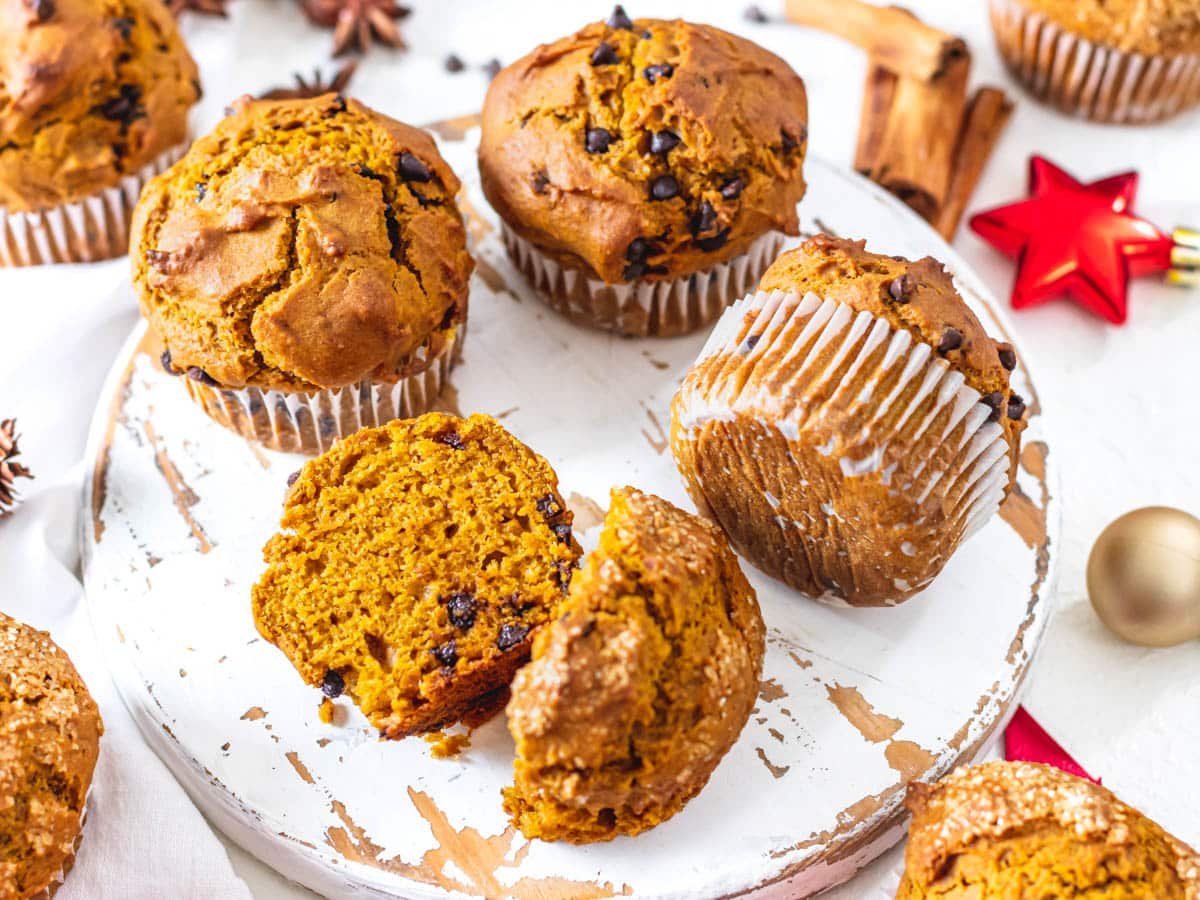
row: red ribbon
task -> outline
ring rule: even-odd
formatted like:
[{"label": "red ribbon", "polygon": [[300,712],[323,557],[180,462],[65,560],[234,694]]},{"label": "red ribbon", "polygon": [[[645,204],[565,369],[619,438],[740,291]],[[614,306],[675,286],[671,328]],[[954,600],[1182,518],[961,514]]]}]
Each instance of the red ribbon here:
[{"label": "red ribbon", "polygon": [[1066,772],[1099,784],[1100,780],[1087,773],[1040,725],[1023,706],[1019,706],[1005,732],[1005,758],[1011,761],[1025,761],[1049,764]]}]

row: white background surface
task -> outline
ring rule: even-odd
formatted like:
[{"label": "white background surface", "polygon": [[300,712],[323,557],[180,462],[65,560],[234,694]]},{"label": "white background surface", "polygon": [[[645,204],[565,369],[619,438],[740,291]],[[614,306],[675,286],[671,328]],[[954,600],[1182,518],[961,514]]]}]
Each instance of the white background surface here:
[{"label": "white background surface", "polygon": [[[1200,513],[1200,484],[1195,467],[1200,442],[1194,373],[1195,340],[1200,331],[1200,292],[1171,289],[1149,279],[1133,285],[1129,324],[1116,329],[1063,302],[1015,315],[1020,336],[1033,355],[1044,406],[1053,418],[1053,447],[1063,466],[1064,529],[1059,558],[1058,613],[1032,677],[1025,705],[1086,768],[1191,844],[1200,843],[1200,753],[1200,643],[1153,651],[1125,645],[1104,631],[1087,605],[1083,573],[1089,546],[1107,521],[1134,507],[1164,503]],[[86,425],[105,373],[136,311],[99,305],[126,274],[124,262],[95,266],[0,272],[0,417],[19,417],[27,461],[40,477],[26,490],[30,502],[20,517],[0,526],[0,607],[39,623],[62,622],[55,635],[70,650],[99,698],[109,725],[108,751],[120,746],[109,816],[120,816],[127,847],[77,869],[60,897],[231,897],[202,830],[188,827],[191,814],[166,784],[155,789],[156,807],[120,802],[122,788],[143,791],[166,773],[139,747],[89,644],[85,622],[59,615],[76,601],[74,519]],[[965,36],[975,54],[974,80],[1006,84],[1019,103],[971,206],[971,212],[1023,196],[1027,155],[1042,152],[1085,180],[1136,167],[1143,176],[1136,210],[1161,226],[1200,222],[1200,113],[1157,126],[1130,128],[1090,125],[1041,108],[1006,79],[993,48],[983,0],[911,0],[906,4],[932,23]],[[475,111],[487,82],[475,68],[449,76],[440,62],[452,50],[474,67],[495,56],[508,63],[529,49],[608,13],[607,4],[541,0],[414,0],[417,9],[402,28],[413,49],[404,54],[376,48],[357,72],[354,93],[384,112],[417,123]],[[184,30],[201,65],[208,95],[194,122],[206,131],[234,93],[261,91],[319,63],[329,71],[325,37],[311,30],[285,0],[233,0],[230,21],[189,18]],[[810,152],[850,165],[865,61],[859,52],[835,39],[780,24],[762,26],[741,21],[741,0],[626,3],[632,16],[684,16],[742,32],[784,56],[807,81],[810,106]],[[965,230],[954,244],[1001,297],[1007,294],[1013,266]],[[235,851],[232,859],[257,898],[306,897]],[[162,889],[167,880],[129,871],[133,859],[146,870],[175,868],[179,890]],[[762,4],[774,16],[779,4]]]}]

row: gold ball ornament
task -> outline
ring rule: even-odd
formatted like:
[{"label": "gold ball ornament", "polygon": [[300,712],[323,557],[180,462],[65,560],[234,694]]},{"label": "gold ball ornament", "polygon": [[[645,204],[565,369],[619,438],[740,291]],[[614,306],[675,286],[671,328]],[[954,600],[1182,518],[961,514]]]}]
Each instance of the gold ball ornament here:
[{"label": "gold ball ornament", "polygon": [[1200,519],[1171,507],[1145,507],[1120,516],[1103,531],[1092,548],[1087,567],[1087,583],[1090,600],[1103,624],[1123,639],[1142,646],[1167,647],[1200,637]]}]

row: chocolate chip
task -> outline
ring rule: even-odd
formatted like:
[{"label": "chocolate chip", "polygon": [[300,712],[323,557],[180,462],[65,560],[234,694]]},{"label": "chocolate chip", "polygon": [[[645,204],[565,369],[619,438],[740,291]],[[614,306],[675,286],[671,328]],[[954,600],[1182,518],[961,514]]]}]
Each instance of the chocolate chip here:
[{"label": "chocolate chip", "polygon": [[461,58],[455,54],[451,53],[445,59],[443,64],[446,71],[454,74],[462,72],[465,68],[465,64]]},{"label": "chocolate chip", "polygon": [[458,320],[458,307],[456,303],[452,303],[446,310],[439,324],[439,330],[446,331]]},{"label": "chocolate chip", "polygon": [[679,183],[674,176],[668,174],[656,177],[651,183],[650,190],[650,195],[652,199],[660,201],[668,200],[678,196],[680,189]]},{"label": "chocolate chip", "polygon": [[564,513],[564,507],[554,494],[547,494],[537,500],[536,505],[538,512],[547,519],[551,519],[556,518]]},{"label": "chocolate chip", "polygon": [[591,618],[583,625],[580,631],[580,636],[586,638],[594,632],[597,626],[597,621],[593,618]]},{"label": "chocolate chip", "polygon": [[160,362],[165,373],[172,376],[177,376],[183,373],[172,365],[172,352],[168,349],[163,351],[160,357]]},{"label": "chocolate chip", "polygon": [[641,39],[648,40],[652,38],[652,34],[650,30],[646,29],[640,34]]},{"label": "chocolate chip", "polygon": [[195,184],[196,202],[199,203],[203,201],[207,194],[207,184],[204,182],[199,182]]},{"label": "chocolate chip", "polygon": [[456,450],[464,450],[465,446],[459,433],[455,430],[451,429],[438,435],[435,440]]},{"label": "chocolate chip", "polygon": [[625,255],[626,260],[632,262],[638,262],[643,261],[647,258],[660,252],[660,248],[652,242],[645,238],[639,236],[632,241],[628,246]]},{"label": "chocolate chip", "polygon": [[743,18],[747,21],[760,24],[768,23],[769,18],[765,12],[757,5],[751,5],[746,7],[743,13]]},{"label": "chocolate chip", "polygon": [[465,631],[470,629],[475,621],[477,606],[475,596],[469,592],[458,592],[450,596],[446,603],[449,620],[456,627]]},{"label": "chocolate chip", "polygon": [[654,133],[651,138],[650,145],[650,153],[657,155],[665,155],[681,143],[680,137],[672,131],[665,130]]},{"label": "chocolate chip", "polygon": [[727,242],[731,230],[727,228],[721,231],[717,234],[708,238],[699,238],[694,241],[695,245],[704,252],[713,252],[723,247]]},{"label": "chocolate chip", "polygon": [[192,366],[187,369],[187,375],[190,379],[209,386],[218,386],[219,383],[200,367],[196,366]]},{"label": "chocolate chip", "polygon": [[289,474],[286,480],[287,487],[293,486],[300,476],[301,472],[300,469]]},{"label": "chocolate chip", "polygon": [[590,57],[590,64],[595,67],[615,64],[619,62],[616,50],[611,44],[601,41],[593,51]]},{"label": "chocolate chip", "polygon": [[730,201],[737,199],[744,189],[745,183],[742,177],[738,176],[730,180],[721,188],[720,192],[723,198]]},{"label": "chocolate chip", "polygon": [[643,75],[651,84],[655,84],[659,78],[668,79],[673,75],[673,65],[665,63],[661,63],[646,67],[643,71]]},{"label": "chocolate chip", "polygon": [[754,349],[754,348],[761,339],[762,335],[760,334],[750,334],[745,340],[742,345],[741,350],[747,353]]},{"label": "chocolate chip", "polygon": [[560,588],[564,594],[568,592],[574,570],[572,565],[567,562],[560,561],[555,564],[556,571],[555,578]]},{"label": "chocolate chip", "polygon": [[366,178],[378,181],[382,181],[381,176],[368,166],[359,163],[355,168],[356,173]]},{"label": "chocolate chip", "polygon": [[622,5],[616,5],[606,23],[610,28],[632,30],[633,24]]},{"label": "chocolate chip", "polygon": [[549,184],[549,178],[548,173],[544,170],[538,170],[533,173],[531,177],[531,187],[535,194],[544,195],[547,191],[547,187]]},{"label": "chocolate chip", "polygon": [[1000,346],[998,350],[999,361],[1004,369],[1011,371],[1015,369],[1017,364],[1017,357],[1014,350],[1008,346]]},{"label": "chocolate chip", "polygon": [[986,421],[991,422],[998,421],[1004,402],[1004,396],[1003,392],[998,391],[988,394],[982,398],[982,402],[991,408],[991,412]]},{"label": "chocolate chip", "polygon": [[439,664],[446,668],[451,669],[457,664],[458,657],[456,640],[450,638],[450,640],[433,648],[432,653]]},{"label": "chocolate chip", "polygon": [[798,146],[798,140],[787,129],[781,129],[781,140],[782,148],[785,153],[789,153],[795,150]]},{"label": "chocolate chip", "polygon": [[1007,411],[1008,417],[1013,420],[1020,420],[1026,411],[1026,403],[1023,397],[1013,392],[1010,397],[1008,402]]},{"label": "chocolate chip", "polygon": [[605,129],[601,128],[590,128],[586,130],[585,139],[585,147],[588,153],[594,154],[607,152],[610,146],[612,139],[611,133]]},{"label": "chocolate chip", "polygon": [[140,103],[142,96],[142,90],[139,85],[120,85],[118,96],[110,99],[92,109],[108,120],[120,123],[122,132],[127,131],[134,121],[140,118],[144,118],[146,114]]},{"label": "chocolate chip", "polygon": [[912,281],[909,275],[905,273],[892,280],[888,287],[888,292],[890,296],[895,302],[904,304],[909,302],[908,295],[913,286]]},{"label": "chocolate chip", "polygon": [[329,114],[339,114],[345,112],[347,108],[346,98],[340,94],[335,94],[329,109]]},{"label": "chocolate chip", "polygon": [[321,688],[324,695],[331,699],[336,699],[345,691],[345,683],[344,678],[338,670],[334,669],[327,669],[324,674]]},{"label": "chocolate chip", "polygon": [[559,523],[552,526],[553,531],[560,542],[566,544],[570,544],[572,533],[572,529],[571,525]]},{"label": "chocolate chip", "polygon": [[124,40],[129,40],[134,26],[134,20],[130,17],[124,16],[114,18],[111,22],[112,26]]},{"label": "chocolate chip", "polygon": [[56,4],[54,0],[27,0],[34,14],[36,19],[39,23],[46,22],[55,15],[56,9]]},{"label": "chocolate chip", "polygon": [[507,652],[525,641],[530,631],[529,626],[509,624],[501,625],[497,639],[497,646],[500,651]]},{"label": "chocolate chip", "polygon": [[648,267],[645,262],[639,261],[635,261],[625,266],[622,272],[622,279],[625,281],[633,281],[643,276],[646,272]]},{"label": "chocolate chip", "polygon": [[482,65],[482,69],[489,79],[494,79],[503,68],[502,64],[498,58],[492,58]]},{"label": "chocolate chip", "polygon": [[398,170],[402,179],[406,181],[427,182],[431,181],[431,173],[429,168],[419,159],[410,153],[406,152],[400,155]]},{"label": "chocolate chip", "polygon": [[952,327],[947,327],[942,336],[937,347],[937,352],[943,355],[961,347],[963,343],[963,336],[961,332]]},{"label": "chocolate chip", "polygon": [[718,226],[718,218],[716,210],[710,202],[706,200],[701,203],[699,211],[693,218],[691,224],[693,236],[697,236],[711,231]]}]

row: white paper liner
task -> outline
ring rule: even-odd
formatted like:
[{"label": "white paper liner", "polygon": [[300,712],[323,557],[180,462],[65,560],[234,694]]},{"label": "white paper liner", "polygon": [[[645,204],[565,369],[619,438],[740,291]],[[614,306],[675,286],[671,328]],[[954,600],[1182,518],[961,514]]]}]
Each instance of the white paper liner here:
[{"label": "white paper liner", "polygon": [[42,210],[27,212],[8,212],[0,206],[0,267],[19,267],[54,263],[93,262],[122,256],[127,253],[132,212],[146,183],[172,165],[182,156],[189,144],[185,142],[164,152],[136,172],[122,177],[118,184],[81,200]]},{"label": "white paper liner", "polygon": [[395,419],[418,416],[432,408],[448,380],[450,371],[459,359],[466,329],[463,322],[431,361],[425,359],[426,347],[421,347],[414,356],[415,365],[426,364],[422,371],[393,383],[377,382],[369,378],[349,386],[306,393],[249,387],[237,389],[210,386],[181,374],[189,394],[216,422],[269,449],[317,455],[325,452],[337,441],[364,428],[384,424]]},{"label": "white paper liner", "polygon": [[1143,123],[1164,119],[1200,103],[1200,53],[1145,55],[1094,43],[1059,26],[1045,15],[1027,10],[1020,0],[989,0],[991,19],[998,46],[1010,70],[1034,96],[1065,111],[1098,121],[1118,123]]},{"label": "white paper liner", "polygon": [[753,289],[762,275],[782,250],[787,236],[780,232],[769,232],[752,243],[745,253],[692,275],[669,281],[637,281],[621,284],[611,284],[585,276],[580,271],[565,267],[541,252],[502,222],[502,237],[509,255],[545,302],[561,313],[591,326],[630,336],[675,336],[689,333],[715,322],[731,302]]},{"label": "white paper liner", "polygon": [[[988,420],[993,412],[976,389],[926,344],[870,313],[817,295],[779,292],[753,294],[731,305],[711,333],[693,370],[706,361],[719,367],[706,378],[707,389],[686,377],[672,408],[677,438],[694,441],[705,422],[751,417],[780,431],[791,442],[798,442],[809,423],[831,425],[829,417],[840,415],[838,403],[847,402],[857,429],[844,431],[837,447],[816,447],[817,452],[837,456],[844,478],[880,473],[881,480],[891,478],[883,459],[922,459],[907,474],[917,504],[938,492],[944,519],[938,530],[965,539],[982,527],[1000,507],[1009,478],[1009,447],[1000,424]],[[884,424],[888,432],[880,434],[880,422],[915,385],[916,389],[896,420]],[[804,352],[804,360],[788,378],[770,377]],[[931,443],[940,449],[949,446],[953,454],[940,466],[928,450]],[[844,606],[845,600],[829,591],[816,599]],[[926,583],[893,585],[904,594],[923,588]],[[794,524],[777,515],[775,523],[785,535]],[[828,502],[821,507],[827,516],[837,516],[838,510]],[[765,371],[753,369],[767,355],[773,358]],[[918,423],[915,413],[928,400],[933,400]],[[944,417],[940,433],[932,435],[928,429]],[[806,396],[823,398],[815,407],[806,406]],[[767,496],[768,503],[777,508],[778,500]]]}]

